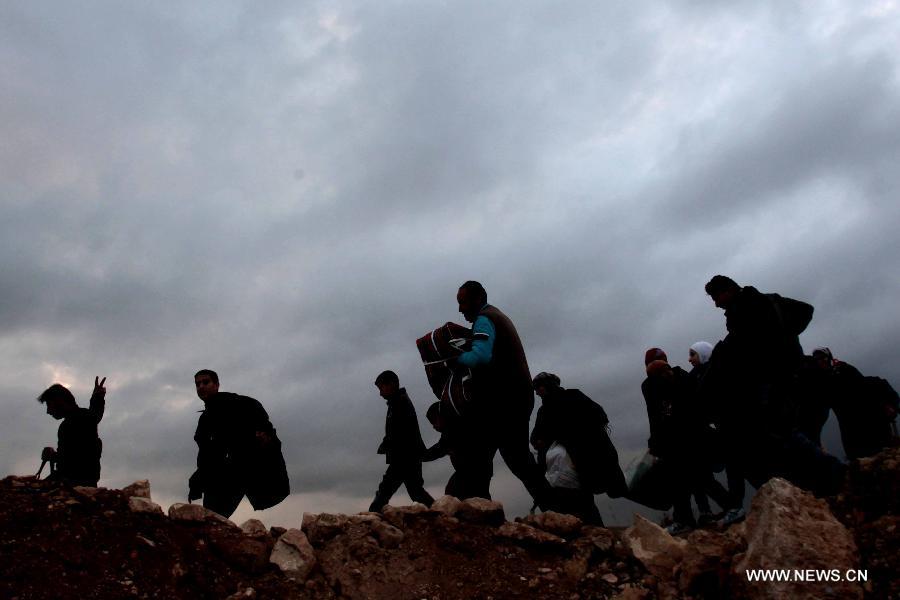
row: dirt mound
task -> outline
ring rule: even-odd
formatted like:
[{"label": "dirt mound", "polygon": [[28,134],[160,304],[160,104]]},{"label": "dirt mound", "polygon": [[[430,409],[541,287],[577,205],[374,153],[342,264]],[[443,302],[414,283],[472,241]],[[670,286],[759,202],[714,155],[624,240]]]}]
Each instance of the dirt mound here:
[{"label": "dirt mound", "polygon": [[251,587],[262,597],[315,597],[282,576],[278,569],[237,550],[244,536],[239,527],[219,522],[194,522],[173,520],[157,512],[136,512],[123,491],[89,488],[71,488],[29,478],[10,477],[0,481],[0,527],[4,560],[0,561],[0,597],[7,599],[132,598],[223,598]]},{"label": "dirt mound", "polygon": [[[8,477],[0,482],[0,527],[4,557],[14,557],[0,562],[0,597],[21,599],[220,598],[525,598],[611,597],[629,585],[643,590],[637,597],[648,597],[649,591],[641,589],[646,572],[610,531],[600,528],[584,528],[567,517],[540,522],[555,534],[523,523],[505,522],[500,505],[483,501],[444,503],[444,512],[420,507],[388,507],[383,515],[305,515],[303,531],[262,528],[258,522],[239,527],[196,505],[173,505],[167,517],[147,497],[136,501],[125,491],[88,488],[71,488],[29,478]],[[291,536],[307,536],[315,554],[307,568],[291,571],[289,561],[275,559],[291,549]]]},{"label": "dirt mound", "polygon": [[[634,526],[624,531],[585,526],[574,517],[549,513],[506,522],[501,504],[480,499],[463,501],[444,496],[430,510],[420,505],[386,508],[383,514],[304,514],[301,529],[265,528],[258,520],[239,526],[197,505],[174,504],[166,514],[150,500],[149,485],[138,483],[123,490],[66,487],[32,478],[8,477],[0,482],[0,597],[5,599],[132,598],[275,598],[470,599],[531,598],[649,600],[654,598],[779,597],[776,585],[747,582],[747,567],[814,568],[818,561],[831,567],[869,569],[869,582],[845,586],[846,597],[900,597],[900,581],[895,566],[900,556],[900,504],[900,449],[852,465],[846,490],[827,504],[779,479],[760,488],[746,523],[723,531],[708,528],[675,539],[656,525],[638,517]],[[805,584],[796,588],[815,598],[819,589]],[[805,565],[769,564],[791,560]],[[825,523],[833,531],[823,537]]]}]

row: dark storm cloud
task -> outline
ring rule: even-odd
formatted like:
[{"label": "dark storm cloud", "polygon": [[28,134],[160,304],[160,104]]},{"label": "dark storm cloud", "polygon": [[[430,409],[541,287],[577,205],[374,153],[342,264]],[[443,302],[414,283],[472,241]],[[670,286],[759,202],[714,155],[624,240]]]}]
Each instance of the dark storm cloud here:
[{"label": "dark storm cloud", "polygon": [[[742,111],[739,104],[725,122],[699,125],[703,134],[684,138],[667,165],[678,176],[666,181],[668,216],[686,218],[697,227],[719,222],[747,210],[757,210],[780,201],[798,187],[818,178],[846,178],[864,184],[880,172],[889,169],[900,155],[900,141],[893,133],[900,125],[900,109],[896,106],[897,84],[891,80],[897,68],[885,55],[863,59],[844,57],[832,60],[782,87],[767,93],[762,105],[770,107],[762,116],[752,110]],[[748,133],[737,138],[730,126],[748,112],[750,121],[741,125]],[[712,156],[708,151],[711,147],[717,150]],[[745,101],[757,103],[756,97]]]},{"label": "dark storm cloud", "polygon": [[[683,366],[690,343],[724,336],[724,320],[702,291],[714,273],[815,303],[816,313],[803,345],[827,344],[861,369],[900,381],[891,353],[900,337],[893,309],[899,295],[891,257],[896,256],[898,120],[896,14],[811,7],[802,10],[748,3],[727,10],[689,2],[650,12],[631,5],[410,4],[224,4],[146,9],[103,4],[80,9],[2,8],[0,145],[0,285],[0,390],[4,472],[29,472],[41,446],[52,443],[56,426],[33,399],[50,382],[62,379],[86,404],[94,374],[109,376],[109,408],[102,426],[105,483],[118,486],[148,476],[161,498],[181,499],[196,456],[192,436],[201,404],[193,390],[193,372],[206,366],[218,370],[223,388],[262,400],[283,441],[291,476],[303,511],[367,503],[385,466],[375,451],[382,436],[385,406],[371,382],[382,369],[395,369],[414,400],[426,442],[437,439],[423,415],[432,400],[414,345],[415,339],[448,320],[463,323],[454,301],[458,284],[478,278],[522,333],[532,371],[552,370],[605,405],[623,461],[644,449],[647,417],[639,389],[646,347],[661,345]],[[518,512],[527,510],[524,489],[497,462],[497,496]],[[448,474],[447,462],[425,466],[426,484],[440,492]]]}]

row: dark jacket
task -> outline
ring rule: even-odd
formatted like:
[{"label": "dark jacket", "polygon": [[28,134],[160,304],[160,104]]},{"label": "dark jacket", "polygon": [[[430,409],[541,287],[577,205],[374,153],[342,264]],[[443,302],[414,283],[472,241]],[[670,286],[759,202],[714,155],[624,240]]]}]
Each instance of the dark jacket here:
[{"label": "dark jacket", "polygon": [[489,303],[478,313],[491,321],[495,329],[495,338],[491,362],[486,366],[473,368],[473,374],[479,389],[488,394],[489,401],[493,403],[493,408],[503,413],[513,411],[519,414],[531,414],[534,406],[534,396],[531,377],[522,342],[512,321],[501,311]]},{"label": "dark jacket", "polygon": [[735,439],[734,434],[754,437],[771,434],[782,435],[794,420],[793,409],[787,399],[792,379],[802,365],[803,355],[798,336],[808,326],[813,314],[813,307],[807,303],[783,297],[777,294],[764,294],[750,286],[744,286],[725,311],[727,336],[715,346],[709,361],[711,367],[702,382],[701,391],[705,403],[715,403],[718,423],[730,433],[726,436]]},{"label": "dark jacket", "polygon": [[560,388],[555,396],[546,398],[539,409],[531,436],[531,442],[542,456],[554,441],[566,448],[585,490],[595,493],[607,492],[610,496],[617,497],[625,493],[625,480],[618,462],[618,454],[606,431],[609,421],[603,408],[579,390]]},{"label": "dark jacket", "polygon": [[813,307],[807,303],[783,297],[777,294],[764,294],[751,286],[744,286],[734,301],[725,311],[727,336],[715,349],[710,360],[714,362],[727,361],[728,372],[743,381],[749,380],[771,382],[780,380],[796,371],[802,360],[803,354],[798,337],[807,327],[813,315]]},{"label": "dark jacket", "polygon": [[396,394],[386,399],[387,407],[387,414],[385,424],[385,435],[378,449],[378,454],[385,454],[387,464],[406,462],[420,462],[425,448],[421,435],[415,409],[405,389],[401,388]]},{"label": "dark jacket", "polygon": [[642,382],[641,389],[646,403],[650,432],[648,447],[652,454],[659,457],[665,457],[686,452],[697,443],[696,437],[703,421],[694,393],[694,382],[684,370],[675,365],[671,377],[657,376],[648,377]]},{"label": "dark jacket", "polygon": [[105,410],[105,399],[103,394],[96,394],[91,397],[89,408],[77,408],[60,423],[58,430],[58,441],[55,478],[74,485],[96,487],[100,476],[100,460],[102,452],[102,442],[98,435],[98,425],[102,418]]},{"label": "dark jacket", "polygon": [[791,397],[793,402],[794,428],[817,446],[821,446],[821,432],[828,419],[835,396],[836,383],[832,370],[819,368],[816,361],[811,357],[805,357],[803,364],[799,370],[793,384]]},{"label": "dark jacket", "polygon": [[[290,493],[288,476],[281,449],[281,444],[263,406],[253,398],[225,392],[220,392],[206,401],[206,409],[202,411],[194,438],[198,445],[197,470],[190,480],[191,490],[204,491],[223,489],[245,489],[248,498],[255,509],[260,510],[273,506],[282,500]],[[268,438],[268,442],[260,441],[257,432]]]}]

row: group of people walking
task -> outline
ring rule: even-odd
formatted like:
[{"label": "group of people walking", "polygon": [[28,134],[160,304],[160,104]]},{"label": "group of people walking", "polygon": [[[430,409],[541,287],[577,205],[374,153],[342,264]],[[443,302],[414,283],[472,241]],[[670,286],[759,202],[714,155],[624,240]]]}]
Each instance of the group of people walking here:
[{"label": "group of people walking", "polygon": [[[897,439],[892,426],[898,410],[898,395],[884,379],[863,376],[850,365],[834,360],[826,347],[805,356],[798,339],[813,317],[812,305],[738,284],[719,274],[706,283],[705,292],[725,312],[727,336],[715,345],[700,340],[689,347],[690,372],[671,365],[663,348],[650,348],[643,357],[647,375],[641,385],[650,424],[649,453],[656,459],[668,504],[675,509],[669,531],[676,534],[719,518],[725,525],[744,519],[745,480],[757,488],[776,475],[819,494],[835,493],[843,481],[845,464],[822,449],[820,434],[830,410],[835,412],[848,458],[871,455]],[[390,465],[369,510],[380,510],[404,481],[412,499],[428,504],[430,498],[422,486],[421,463],[449,454],[454,470],[444,492],[461,498],[490,496],[493,457],[498,452],[541,509],[573,514],[590,523],[602,523],[593,495],[605,492],[612,498],[631,495],[609,435],[609,421],[603,408],[580,391],[563,387],[558,376],[544,371],[531,379],[522,343],[510,319],[487,301],[487,293],[479,282],[467,281],[458,290],[459,311],[472,326],[469,345],[442,361],[453,371],[466,370],[462,380],[471,379],[468,402],[452,401],[451,381],[432,387],[441,400],[430,406],[426,416],[442,437],[431,449],[423,445],[412,404],[393,371],[380,374],[397,383],[387,398],[388,418],[383,447]],[[532,433],[527,432],[536,393],[542,400]],[[715,479],[714,472],[725,470],[727,487]],[[709,498],[721,508],[720,518],[712,511]],[[691,499],[696,501],[700,517],[695,519]]]},{"label": "group of people walking", "polygon": [[[723,525],[744,518],[745,480],[757,488],[770,478],[778,475],[820,495],[833,494],[843,485],[845,464],[824,450],[820,434],[832,409],[837,419],[848,458],[869,456],[890,445],[897,436],[893,428],[898,406],[897,392],[881,377],[864,377],[852,366],[834,360],[829,348],[816,348],[810,357],[804,354],[798,338],[812,319],[813,307],[805,302],[761,292],[750,286],[740,286],[728,277],[717,275],[704,288],[717,306],[725,311],[727,335],[714,346],[701,340],[689,349],[690,372],[669,365],[666,353],[658,347],[647,350],[644,359],[647,375],[641,387],[647,408],[650,427],[649,452],[660,459],[668,484],[674,511],[670,532],[681,532],[713,519],[708,497],[723,509]],[[727,490],[712,474],[725,468]],[[700,518],[695,520],[691,505],[692,496],[696,502]]]},{"label": "group of people walking", "polygon": [[[649,453],[658,458],[674,508],[673,533],[695,526],[691,498],[696,498],[701,522],[713,520],[707,496],[722,508],[726,524],[743,518],[744,480],[757,487],[772,476],[780,475],[818,493],[832,492],[842,479],[844,464],[823,452],[819,438],[829,410],[836,412],[848,457],[868,456],[891,442],[898,402],[896,393],[885,380],[864,377],[850,365],[836,361],[826,347],[804,356],[798,337],[812,319],[812,305],[738,284],[719,274],[706,283],[706,292],[725,313],[727,336],[715,345],[698,341],[689,350],[690,372],[669,364],[665,351],[653,347],[644,354],[647,377],[641,385],[650,423]],[[428,505],[435,501],[423,486],[422,463],[448,456],[454,469],[444,493],[460,498],[489,497],[494,461],[497,451],[540,509],[573,514],[591,524],[603,524],[593,495],[628,496],[630,491],[609,435],[609,420],[603,408],[579,390],[563,387],[559,376],[546,372],[531,376],[522,342],[511,319],[490,303],[483,285],[468,280],[456,292],[459,310],[472,329],[465,329],[466,344],[437,361],[460,389],[430,382],[440,400],[430,406],[425,416],[441,437],[431,448],[424,444],[413,404],[394,371],[380,372],[374,383],[387,405],[384,437],[378,449],[389,464],[368,510],[381,511],[402,484],[413,500]],[[205,403],[194,438],[198,446],[197,471],[190,477],[188,497],[227,517],[246,494],[255,509],[272,507],[291,493],[280,441],[264,407],[254,398],[219,391],[218,374],[205,368],[194,375],[197,395]],[[96,428],[104,413],[105,386],[97,378],[89,409],[79,408],[70,391],[56,383],[37,398],[60,423],[58,448],[46,448],[42,457],[54,467],[50,476],[73,485],[97,486],[102,448]],[[542,399],[533,430],[529,430],[535,394]],[[727,473],[727,490],[712,475],[723,467]]]}]

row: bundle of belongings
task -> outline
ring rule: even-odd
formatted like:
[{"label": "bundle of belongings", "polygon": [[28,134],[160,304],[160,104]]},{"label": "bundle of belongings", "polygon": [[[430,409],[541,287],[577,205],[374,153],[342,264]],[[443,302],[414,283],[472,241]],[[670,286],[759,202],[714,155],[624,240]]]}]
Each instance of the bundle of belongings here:
[{"label": "bundle of belongings", "polygon": [[424,365],[428,381],[434,393],[441,403],[441,414],[450,418],[463,416],[472,402],[471,369],[460,366],[449,367],[446,362],[449,359],[458,356],[471,348],[472,332],[468,327],[449,322],[418,339],[416,344]]},{"label": "bundle of belongings", "polygon": [[667,511],[672,505],[671,491],[672,485],[669,474],[661,461],[648,450],[634,458],[625,471],[625,478],[627,483],[628,491],[625,497],[633,501],[657,510]]}]

